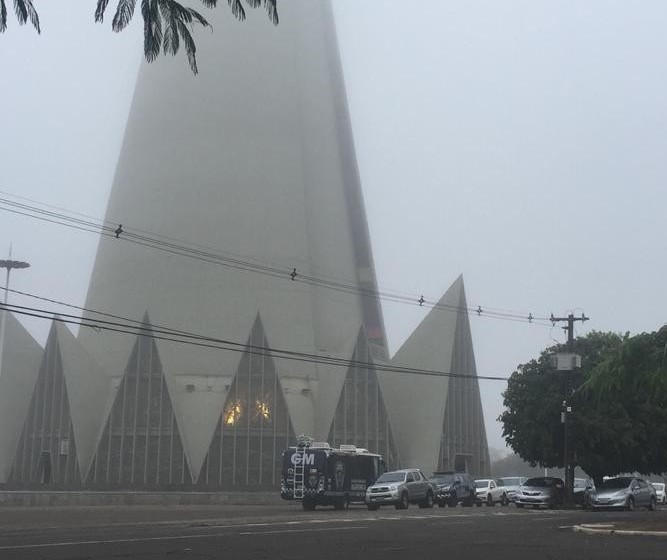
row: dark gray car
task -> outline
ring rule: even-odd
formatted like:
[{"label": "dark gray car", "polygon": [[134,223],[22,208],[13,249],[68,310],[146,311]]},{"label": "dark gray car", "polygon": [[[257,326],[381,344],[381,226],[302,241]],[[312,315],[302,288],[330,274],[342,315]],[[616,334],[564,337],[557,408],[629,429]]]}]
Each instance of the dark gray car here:
[{"label": "dark gray car", "polygon": [[631,511],[638,507],[646,507],[650,510],[655,510],[657,505],[657,501],[655,489],[643,479],[635,477],[616,477],[605,480],[599,485],[595,487],[594,491],[590,493],[588,504],[592,509],[600,509],[621,508]]},{"label": "dark gray car", "polygon": [[515,503],[517,507],[531,506],[535,508],[542,506],[553,508],[559,505],[563,502],[564,494],[564,482],[562,479],[553,477],[537,477],[526,480],[519,488],[519,490],[515,496]]},{"label": "dark gray car", "polygon": [[475,501],[476,490],[474,481],[470,475],[465,473],[439,472],[435,472],[429,481],[436,487],[435,501],[441,507],[447,506],[454,507],[459,503],[465,506],[472,506]]}]

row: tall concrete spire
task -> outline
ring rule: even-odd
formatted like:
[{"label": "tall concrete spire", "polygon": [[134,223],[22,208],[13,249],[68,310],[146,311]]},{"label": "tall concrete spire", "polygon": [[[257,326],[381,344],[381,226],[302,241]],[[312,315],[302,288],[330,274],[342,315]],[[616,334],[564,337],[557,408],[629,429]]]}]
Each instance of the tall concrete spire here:
[{"label": "tall concrete spire", "polygon": [[[182,56],[141,67],[106,216],[110,224],[124,224],[121,236],[101,238],[85,307],[139,320],[148,312],[154,329],[165,326],[245,344],[259,315],[271,347],[350,359],[352,341],[363,327],[378,358],[387,359],[384,331],[378,300],[358,295],[359,290],[377,290],[330,2],[299,0],[281,4],[281,24],[275,28],[258,12],[240,25],[222,7],[210,13],[214,32],[197,35],[200,74],[193,78]],[[199,474],[224,405],[224,389],[229,387],[240,365],[241,353],[156,342],[193,479]],[[324,368],[309,362],[274,360],[296,434],[321,432],[331,424],[346,374],[345,368]],[[126,369],[135,340],[129,336],[83,330],[79,340],[111,377],[120,377]],[[268,276],[132,243],[131,232],[153,237],[165,236],[170,242],[272,266],[282,272]],[[301,280],[308,277],[329,280],[351,288],[334,290]],[[289,278],[292,268],[299,273],[295,282]],[[315,418],[323,410],[332,418]]]}]

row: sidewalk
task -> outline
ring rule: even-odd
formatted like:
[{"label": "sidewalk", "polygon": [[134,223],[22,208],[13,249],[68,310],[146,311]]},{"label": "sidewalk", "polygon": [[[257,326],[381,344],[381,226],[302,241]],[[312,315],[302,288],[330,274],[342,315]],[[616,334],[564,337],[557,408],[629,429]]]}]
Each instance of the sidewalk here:
[{"label": "sidewalk", "polygon": [[82,506],[127,506],[150,505],[265,505],[284,503],[277,492],[203,492],[131,491],[0,491],[0,508],[9,507]]}]

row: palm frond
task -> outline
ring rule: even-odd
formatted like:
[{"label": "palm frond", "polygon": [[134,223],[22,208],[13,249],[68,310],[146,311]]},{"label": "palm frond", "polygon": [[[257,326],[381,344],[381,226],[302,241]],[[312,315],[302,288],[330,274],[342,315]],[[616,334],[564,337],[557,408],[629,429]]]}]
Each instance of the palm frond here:
[{"label": "palm frond", "polygon": [[[33,26],[34,26],[38,33],[41,33],[39,18],[38,14],[33,5],[31,0],[14,0],[14,9],[20,25],[24,25],[29,19]],[[7,14],[4,2],[0,8],[0,31],[4,31],[6,24]]]},{"label": "palm frond", "polygon": [[267,11],[270,19],[274,25],[279,25],[279,18],[277,8],[277,0],[264,0],[264,4]]},{"label": "palm frond", "polygon": [[245,0],[248,5],[253,8],[257,8],[263,3],[264,6],[268,13],[269,18],[276,26],[279,22],[277,7],[277,0]]},{"label": "palm frond", "polygon": [[119,0],[118,6],[112,22],[112,27],[113,31],[118,32],[122,31],[130,22],[134,14],[136,4],[136,0]]},{"label": "palm frond", "polygon": [[191,21],[195,21],[199,23],[201,25],[205,27],[210,27],[210,25],[206,19],[198,12],[191,8],[186,8],[189,13],[191,17]]},{"label": "palm frond", "polygon": [[240,0],[228,0],[228,3],[231,9],[232,13],[237,19],[241,21],[245,20],[246,16],[245,10]]},{"label": "palm frond", "polygon": [[213,8],[217,6],[217,0],[201,0],[205,7],[209,8]]},{"label": "palm frond", "polygon": [[162,36],[161,19],[157,7],[157,0],[142,0],[142,16],[144,20],[144,50],[145,56],[148,62],[155,60],[160,53],[161,48]]},{"label": "palm frond", "polygon": [[163,37],[163,52],[175,55],[178,51],[180,44],[176,17],[172,8],[172,0],[160,0],[160,11],[165,23],[165,27]]},{"label": "palm frond", "polygon": [[106,10],[109,0],[98,0],[95,12],[95,23],[102,23],[105,10]]},{"label": "palm frond", "polygon": [[2,32],[6,31],[7,27],[7,11],[6,7],[5,0],[0,0],[0,32]]},{"label": "palm frond", "polygon": [[196,47],[188,28],[182,21],[178,21],[178,28],[184,43],[185,48],[190,66],[191,69],[194,74],[198,74],[198,70],[196,60]]},{"label": "palm frond", "polygon": [[37,30],[38,34],[42,34],[41,33],[39,18],[38,14],[33,5],[31,0],[24,0],[30,21],[35,29]]},{"label": "palm frond", "polygon": [[22,25],[26,23],[28,15],[27,8],[24,0],[14,0],[14,7],[16,15],[20,25]]}]

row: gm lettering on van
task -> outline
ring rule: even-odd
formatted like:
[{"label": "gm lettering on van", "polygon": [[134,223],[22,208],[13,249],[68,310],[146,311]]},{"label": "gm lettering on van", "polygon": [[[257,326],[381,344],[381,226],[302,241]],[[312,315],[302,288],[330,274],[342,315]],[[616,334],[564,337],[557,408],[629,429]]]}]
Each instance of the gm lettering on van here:
[{"label": "gm lettering on van", "polygon": [[[304,455],[304,461],[303,459],[304,466],[310,465],[314,465],[315,459],[315,455],[313,454],[308,454]],[[291,457],[291,461],[294,465],[299,464],[301,460],[300,456],[296,453],[294,453]]]}]

